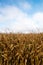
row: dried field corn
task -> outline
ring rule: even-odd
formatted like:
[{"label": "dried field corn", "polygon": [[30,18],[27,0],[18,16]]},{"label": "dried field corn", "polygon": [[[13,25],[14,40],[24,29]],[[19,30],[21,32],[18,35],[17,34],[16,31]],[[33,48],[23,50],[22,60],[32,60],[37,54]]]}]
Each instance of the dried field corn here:
[{"label": "dried field corn", "polygon": [[41,34],[15,34],[9,33],[11,34],[0,34],[0,65],[43,65],[43,33]]}]

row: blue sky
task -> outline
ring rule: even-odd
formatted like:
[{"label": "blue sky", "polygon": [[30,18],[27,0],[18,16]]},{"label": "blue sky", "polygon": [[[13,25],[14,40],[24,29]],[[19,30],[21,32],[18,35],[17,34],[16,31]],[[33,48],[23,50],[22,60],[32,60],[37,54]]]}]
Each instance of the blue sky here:
[{"label": "blue sky", "polygon": [[26,32],[31,32],[32,30],[36,32],[40,31],[43,32],[43,0],[0,0],[0,31],[3,32],[8,30],[9,28],[9,31],[19,32],[23,32],[28,33]]}]

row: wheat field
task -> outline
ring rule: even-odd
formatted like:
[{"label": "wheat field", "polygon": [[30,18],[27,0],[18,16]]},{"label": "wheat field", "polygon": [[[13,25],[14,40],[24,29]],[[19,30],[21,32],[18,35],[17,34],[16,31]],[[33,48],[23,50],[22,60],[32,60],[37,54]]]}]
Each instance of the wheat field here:
[{"label": "wheat field", "polygon": [[0,33],[0,65],[43,65],[43,33],[37,34],[15,34],[11,33],[9,34],[5,33],[7,34],[3,33],[5,34]]}]

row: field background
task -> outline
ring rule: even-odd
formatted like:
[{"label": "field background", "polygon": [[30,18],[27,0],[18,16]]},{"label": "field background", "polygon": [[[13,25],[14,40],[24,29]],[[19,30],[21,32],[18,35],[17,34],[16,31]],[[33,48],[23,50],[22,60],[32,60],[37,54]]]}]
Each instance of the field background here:
[{"label": "field background", "polygon": [[5,33],[7,34],[3,33],[5,34],[0,33],[0,65],[43,65],[43,33],[37,34],[15,34],[11,33],[9,34]]}]

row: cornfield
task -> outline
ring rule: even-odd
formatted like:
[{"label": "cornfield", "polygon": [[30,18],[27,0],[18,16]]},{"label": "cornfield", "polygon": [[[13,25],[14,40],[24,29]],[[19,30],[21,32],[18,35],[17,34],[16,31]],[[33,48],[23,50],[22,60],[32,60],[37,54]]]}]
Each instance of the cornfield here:
[{"label": "cornfield", "polygon": [[43,33],[37,34],[13,34],[11,33],[9,34],[5,33],[7,34],[3,33],[5,34],[0,33],[0,65],[43,65]]}]

